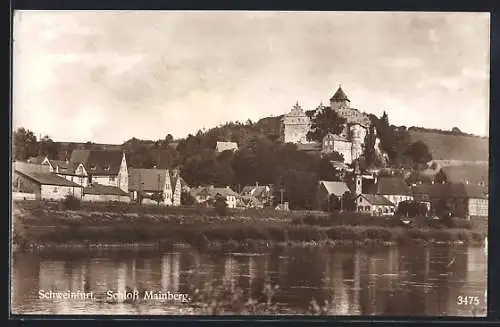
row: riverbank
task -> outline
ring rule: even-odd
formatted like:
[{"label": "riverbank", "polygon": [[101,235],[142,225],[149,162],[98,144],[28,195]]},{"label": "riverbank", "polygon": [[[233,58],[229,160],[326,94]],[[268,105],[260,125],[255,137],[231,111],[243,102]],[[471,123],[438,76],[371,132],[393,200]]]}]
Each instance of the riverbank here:
[{"label": "riverbank", "polygon": [[362,225],[359,219],[353,219],[354,226],[345,220],[337,220],[333,217],[321,217],[321,221],[328,220],[330,224],[316,224],[316,219],[292,219],[250,215],[245,218],[244,211],[237,216],[220,217],[193,213],[187,214],[155,214],[123,213],[96,211],[73,211],[32,208],[14,207],[13,216],[13,247],[19,250],[45,248],[112,248],[156,247],[165,248],[183,245],[203,249],[219,249],[231,251],[245,248],[254,249],[281,246],[300,247],[353,245],[357,246],[418,244],[455,245],[482,245],[486,236],[484,232],[468,228],[418,227],[404,227],[387,222],[381,217],[367,217],[367,225]]}]

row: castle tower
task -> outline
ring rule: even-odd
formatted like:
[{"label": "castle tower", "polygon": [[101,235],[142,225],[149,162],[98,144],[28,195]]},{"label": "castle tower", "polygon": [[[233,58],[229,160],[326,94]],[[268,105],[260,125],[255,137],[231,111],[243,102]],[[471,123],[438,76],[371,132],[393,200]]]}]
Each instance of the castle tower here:
[{"label": "castle tower", "polygon": [[335,93],[330,100],[330,106],[333,110],[337,110],[346,109],[350,107],[350,101],[344,91],[342,89],[340,84],[338,89]]},{"label": "castle tower", "polygon": [[362,126],[358,124],[355,124],[350,126],[350,130],[351,144],[351,152],[352,160],[358,159],[362,154],[363,152],[363,148],[365,133],[366,135],[365,130]]},{"label": "castle tower", "polygon": [[354,175],[355,181],[355,196],[362,194],[362,176],[359,167],[358,161],[355,161]]}]

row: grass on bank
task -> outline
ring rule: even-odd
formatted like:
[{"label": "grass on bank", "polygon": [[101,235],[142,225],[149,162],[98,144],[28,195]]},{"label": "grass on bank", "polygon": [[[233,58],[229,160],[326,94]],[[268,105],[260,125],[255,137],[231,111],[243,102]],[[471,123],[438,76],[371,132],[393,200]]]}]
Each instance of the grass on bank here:
[{"label": "grass on bank", "polygon": [[207,247],[212,243],[221,243],[237,245],[254,243],[257,241],[294,243],[335,241],[340,243],[373,241],[406,244],[415,240],[429,242],[448,242],[481,243],[484,239],[483,233],[463,228],[417,228],[364,225],[335,225],[293,224],[287,221],[261,219],[257,221],[251,218],[246,220],[233,217],[188,216],[132,215],[75,211],[22,210],[15,219],[13,239],[17,244],[72,243],[99,243],[97,244],[156,242],[168,244],[182,242],[201,248]]}]

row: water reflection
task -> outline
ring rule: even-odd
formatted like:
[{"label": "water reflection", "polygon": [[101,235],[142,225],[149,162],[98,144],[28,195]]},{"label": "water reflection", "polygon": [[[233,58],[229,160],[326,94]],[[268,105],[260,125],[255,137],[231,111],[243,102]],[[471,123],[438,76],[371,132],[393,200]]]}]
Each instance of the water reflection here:
[{"label": "water reflection", "polygon": [[[189,308],[187,304],[167,302],[130,303],[126,302],[108,303],[104,300],[107,291],[150,290],[187,293],[194,287],[201,288],[206,281],[227,282],[231,289],[241,288],[250,296],[259,299],[265,284],[270,283],[281,286],[273,299],[298,313],[307,310],[313,298],[321,305],[327,305],[329,314],[342,315],[397,315],[430,316],[453,315],[468,316],[485,314],[486,302],[485,291],[486,287],[487,259],[483,248],[423,247],[385,248],[357,250],[352,248],[334,249],[291,249],[273,250],[267,253],[200,253],[188,250],[165,253],[149,251],[88,253],[77,255],[73,253],[29,254],[15,253],[12,276],[12,304],[14,313],[95,314],[183,314]],[[77,300],[39,299],[38,290],[94,292],[98,300]],[[458,296],[478,296],[480,303],[476,308],[457,305]]]}]

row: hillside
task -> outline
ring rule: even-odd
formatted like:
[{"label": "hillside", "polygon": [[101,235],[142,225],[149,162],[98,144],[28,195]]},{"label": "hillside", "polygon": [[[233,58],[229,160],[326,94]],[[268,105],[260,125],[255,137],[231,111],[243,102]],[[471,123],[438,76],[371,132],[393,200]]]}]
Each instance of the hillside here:
[{"label": "hillside", "polygon": [[476,161],[489,161],[489,145],[488,138],[466,135],[456,135],[434,131],[415,130],[409,129],[407,133],[411,142],[422,141],[429,147],[434,160],[453,160]]}]

